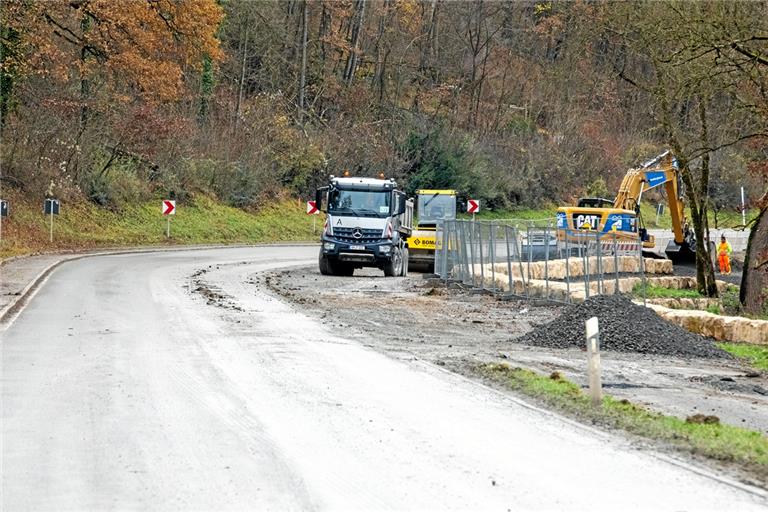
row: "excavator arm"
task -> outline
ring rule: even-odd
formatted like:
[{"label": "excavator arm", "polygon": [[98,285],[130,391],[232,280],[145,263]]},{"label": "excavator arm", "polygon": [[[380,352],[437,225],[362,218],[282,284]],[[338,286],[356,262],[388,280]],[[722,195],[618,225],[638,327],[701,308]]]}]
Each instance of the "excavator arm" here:
[{"label": "excavator arm", "polygon": [[671,152],[667,151],[637,168],[629,170],[623,180],[615,200],[614,207],[639,212],[639,207],[642,195],[645,191],[664,185],[669,205],[675,242],[680,246],[685,240],[683,228],[684,220],[684,204],[680,196],[678,170],[676,160]]}]

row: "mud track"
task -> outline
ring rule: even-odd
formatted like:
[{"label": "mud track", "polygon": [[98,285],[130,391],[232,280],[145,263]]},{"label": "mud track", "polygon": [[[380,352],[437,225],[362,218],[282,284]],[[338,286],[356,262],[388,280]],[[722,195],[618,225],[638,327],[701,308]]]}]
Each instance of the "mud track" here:
[{"label": "mud track", "polygon": [[[264,287],[304,308],[338,331],[397,358],[426,360],[470,376],[478,362],[503,362],[547,373],[556,371],[585,387],[585,352],[578,348],[562,349],[530,346],[516,341],[532,330],[557,318],[564,307],[552,306],[535,306],[525,302],[499,300],[492,296],[457,287],[445,287],[442,283],[414,274],[406,278],[385,278],[376,270],[357,270],[353,277],[322,276],[314,266],[253,276],[252,286]],[[768,376],[745,366],[734,360],[690,358],[604,351],[602,358],[604,369],[603,381],[607,393],[680,417],[702,414],[717,416],[721,422],[768,433]]]}]

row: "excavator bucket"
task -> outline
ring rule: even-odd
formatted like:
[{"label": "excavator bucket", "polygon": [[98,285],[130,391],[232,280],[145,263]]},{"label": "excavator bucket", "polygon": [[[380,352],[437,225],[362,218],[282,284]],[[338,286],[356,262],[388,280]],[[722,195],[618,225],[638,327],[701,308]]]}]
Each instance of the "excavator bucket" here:
[{"label": "excavator bucket", "polygon": [[677,244],[674,240],[670,240],[665,251],[666,256],[675,264],[696,264],[696,256],[695,247],[692,247],[688,242],[684,242],[681,244]]}]

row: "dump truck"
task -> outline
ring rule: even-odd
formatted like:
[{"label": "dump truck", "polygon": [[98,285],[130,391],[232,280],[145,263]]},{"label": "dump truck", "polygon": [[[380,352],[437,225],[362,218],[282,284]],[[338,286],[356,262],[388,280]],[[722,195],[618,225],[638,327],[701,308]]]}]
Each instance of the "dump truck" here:
[{"label": "dump truck", "polygon": [[340,177],[329,176],[329,184],[316,190],[316,203],[321,210],[327,213],[325,224],[322,232],[319,259],[319,270],[324,275],[351,276],[355,269],[366,267],[381,268],[386,276],[407,276],[409,256],[407,241],[412,232],[413,212],[413,200],[407,198],[405,193],[398,189],[396,180],[346,176]]},{"label": "dump truck", "polygon": [[423,189],[416,191],[417,197],[416,205],[417,217],[417,226],[408,241],[409,253],[409,270],[434,273],[436,242],[436,236],[438,225],[448,220],[456,220],[457,194],[455,190],[431,190]]},{"label": "dump truck", "polygon": [[667,151],[654,158],[628,171],[624,177],[618,193],[614,200],[602,198],[582,198],[575,207],[559,207],[557,213],[557,233],[560,240],[567,238],[578,244],[579,233],[598,233],[615,237],[620,241],[641,241],[644,253],[653,256],[656,245],[655,238],[644,228],[640,214],[640,203],[643,193],[651,189],[664,185],[672,222],[673,239],[669,241],[665,251],[667,257],[677,263],[691,263],[695,261],[695,242],[693,231],[688,229],[684,209],[684,203],[681,193],[679,169],[677,160],[671,151]]}]

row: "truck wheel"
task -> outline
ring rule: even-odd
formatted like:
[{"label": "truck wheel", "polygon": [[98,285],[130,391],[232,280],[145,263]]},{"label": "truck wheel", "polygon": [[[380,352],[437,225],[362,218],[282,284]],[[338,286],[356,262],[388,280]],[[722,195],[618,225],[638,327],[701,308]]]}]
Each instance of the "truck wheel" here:
[{"label": "truck wheel", "polygon": [[389,277],[400,276],[402,273],[402,269],[403,261],[401,252],[399,247],[393,247],[391,257],[389,261],[385,264],[384,268],[384,272],[385,276]]},{"label": "truck wheel", "polygon": [[319,258],[319,270],[322,275],[335,275],[334,269],[331,263],[328,258],[323,255],[321,250]]}]

